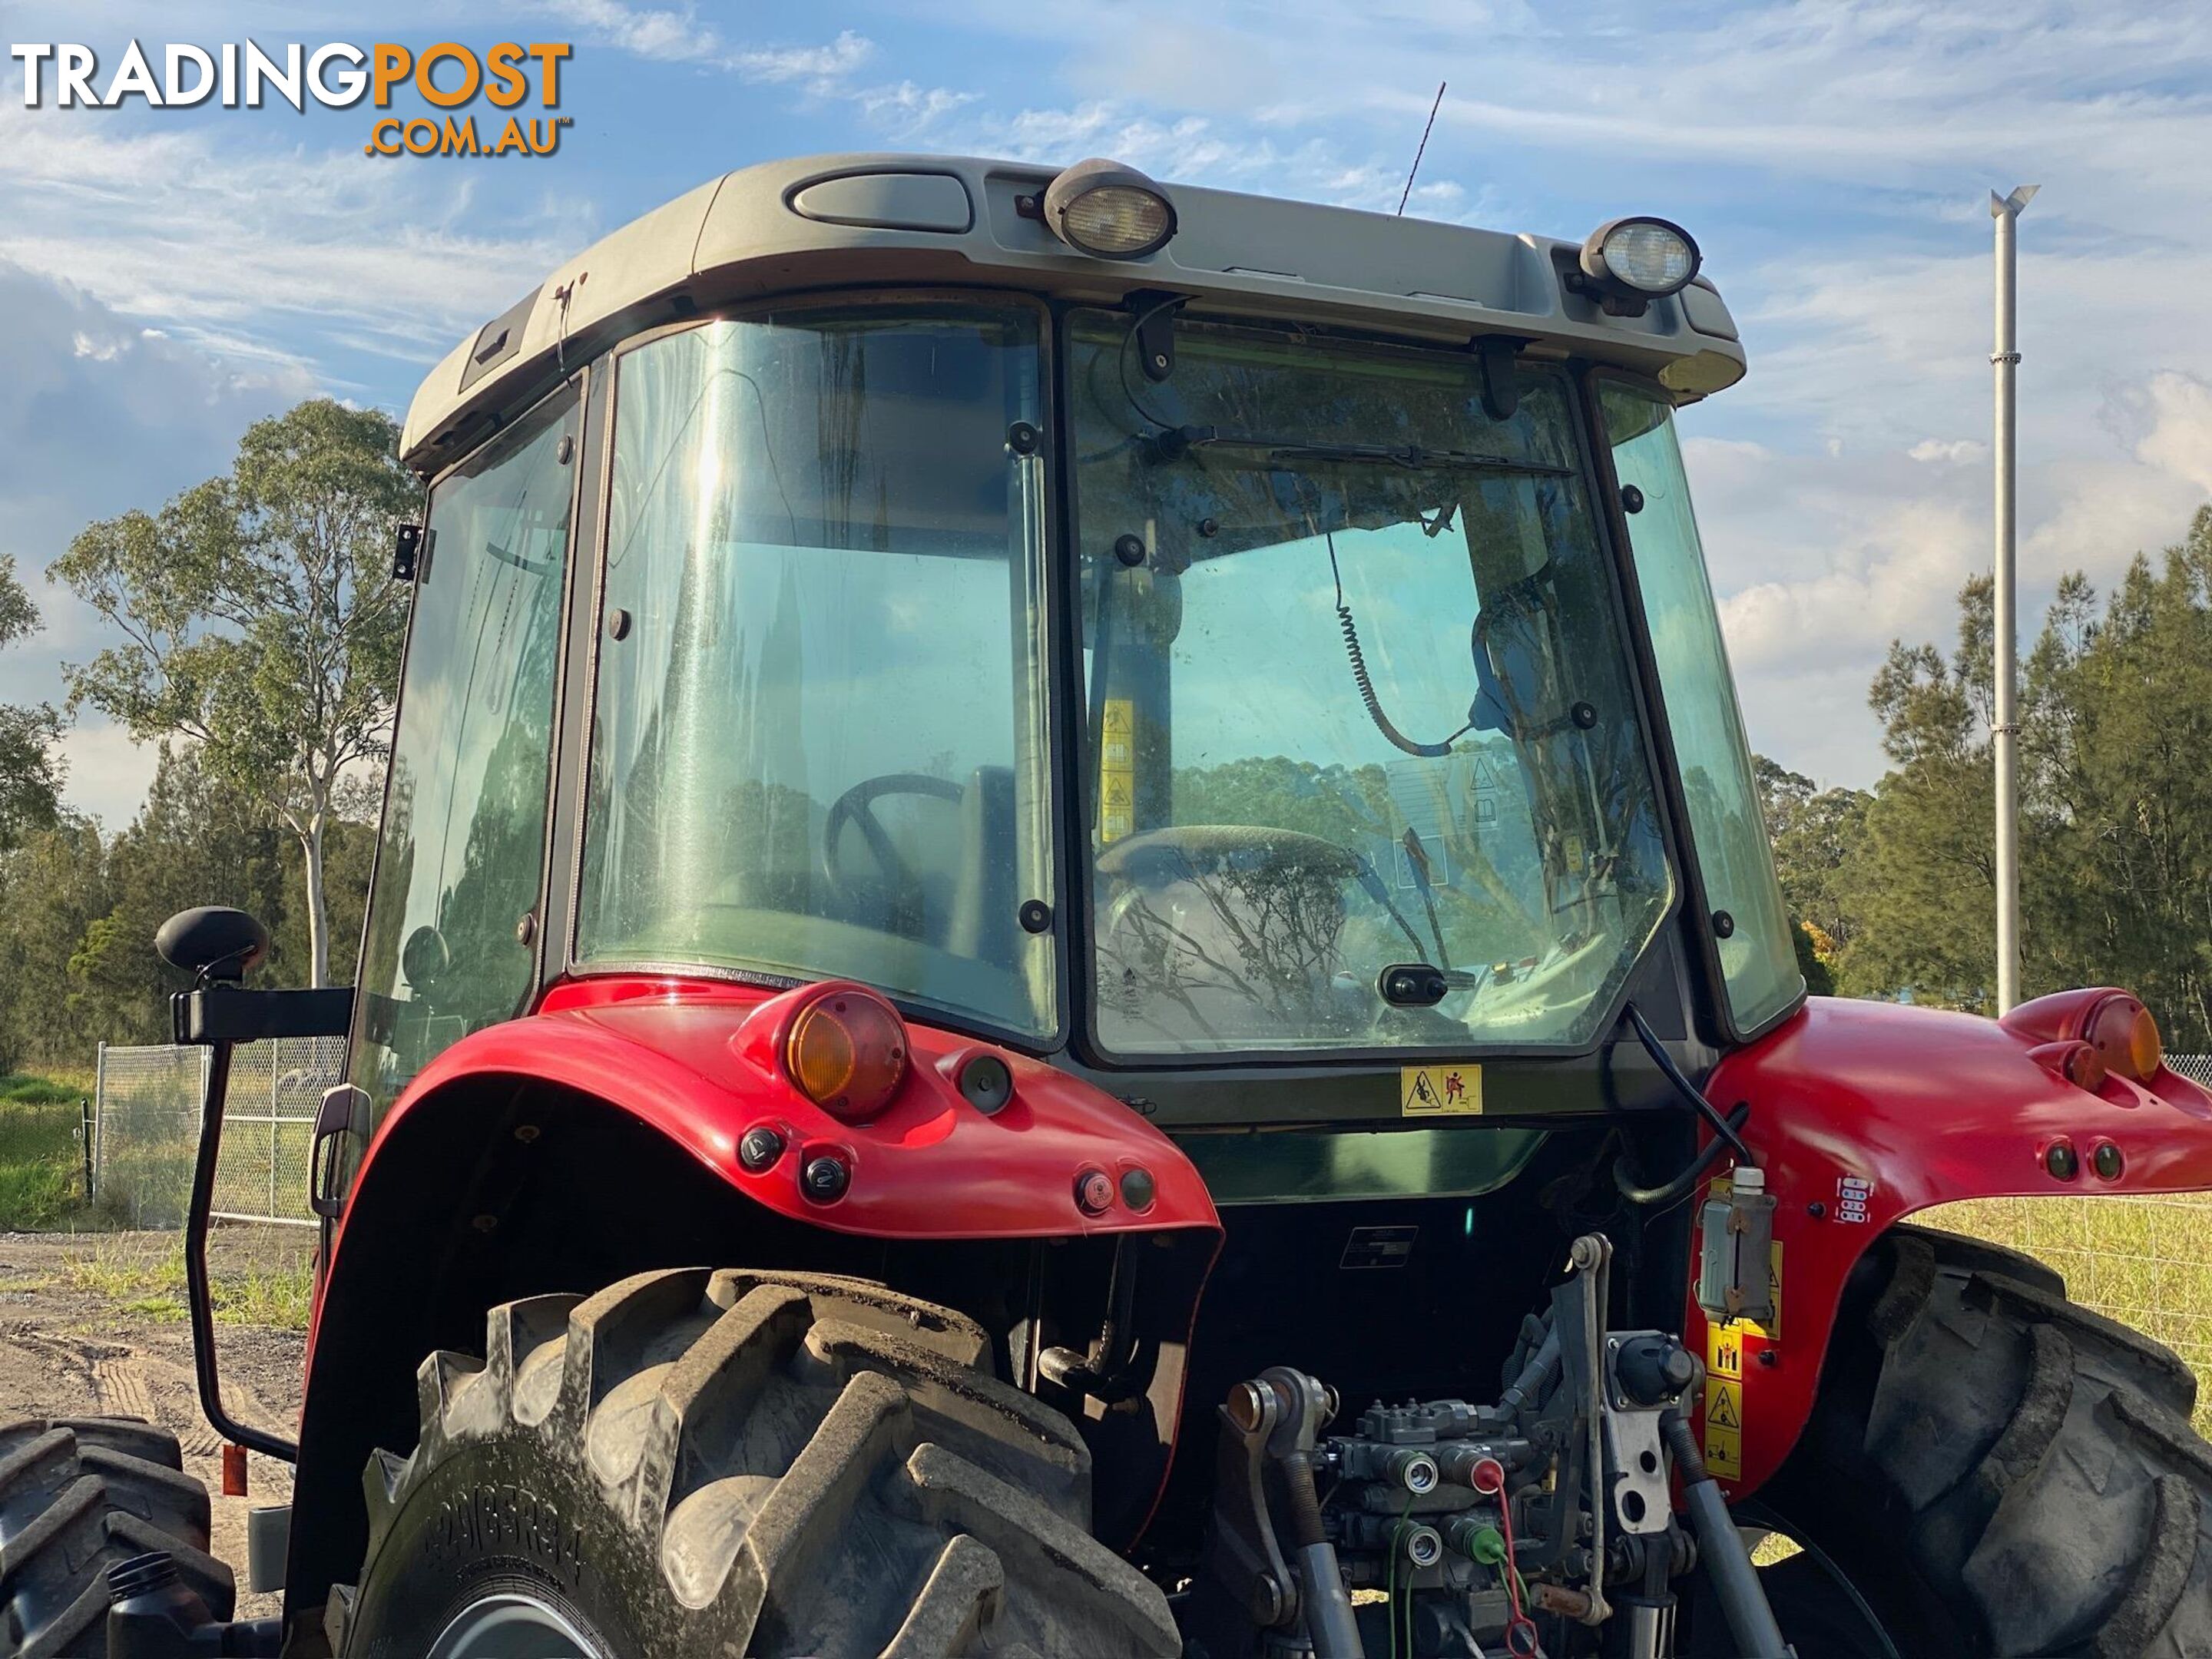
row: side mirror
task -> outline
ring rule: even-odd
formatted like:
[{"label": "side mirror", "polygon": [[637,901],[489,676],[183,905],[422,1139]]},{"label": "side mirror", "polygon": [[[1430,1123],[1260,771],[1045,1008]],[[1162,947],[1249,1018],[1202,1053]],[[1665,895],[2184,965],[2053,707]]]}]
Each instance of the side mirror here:
[{"label": "side mirror", "polygon": [[155,951],[168,963],[192,974],[197,981],[240,981],[266,957],[270,939],[265,928],[250,914],[228,907],[207,906],[186,909],[173,915],[155,933]]}]

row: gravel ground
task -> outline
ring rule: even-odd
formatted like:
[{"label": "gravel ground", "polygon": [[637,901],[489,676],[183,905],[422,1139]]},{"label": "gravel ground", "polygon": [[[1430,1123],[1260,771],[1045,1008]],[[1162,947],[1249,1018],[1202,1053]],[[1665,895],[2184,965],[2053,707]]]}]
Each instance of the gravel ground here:
[{"label": "gravel ground", "polygon": [[[108,1274],[85,1272],[86,1264],[161,1259],[175,1248],[173,1235],[0,1235],[0,1420],[98,1414],[130,1415],[158,1423],[179,1435],[187,1470],[206,1484],[213,1496],[214,1552],[233,1566],[241,1587],[240,1617],[265,1617],[280,1612],[278,1595],[246,1596],[246,1513],[253,1506],[289,1502],[292,1480],[287,1465],[251,1455],[248,1498],[221,1497],[220,1441],[198,1413],[189,1328],[162,1300],[97,1287]],[[304,1333],[228,1325],[217,1328],[225,1404],[240,1420],[284,1434],[295,1432],[305,1349]],[[219,1234],[214,1258],[218,1276],[234,1262],[264,1270],[298,1264],[313,1243],[307,1231],[257,1227]]]}]

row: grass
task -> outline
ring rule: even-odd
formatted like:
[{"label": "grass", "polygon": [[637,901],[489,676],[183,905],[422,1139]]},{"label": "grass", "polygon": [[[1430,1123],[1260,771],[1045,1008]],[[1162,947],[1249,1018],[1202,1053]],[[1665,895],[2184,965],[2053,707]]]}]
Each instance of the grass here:
[{"label": "grass", "polygon": [[[217,1323],[302,1331],[307,1329],[313,1295],[311,1258],[305,1234],[245,1241],[219,1235],[210,1243],[211,1297]],[[159,1322],[179,1322],[186,1317],[186,1284],[182,1240],[110,1235],[88,1240],[86,1253],[64,1266],[64,1277],[74,1288],[112,1302],[123,1313]]]},{"label": "grass", "polygon": [[76,1218],[83,1201],[83,1149],[80,1139],[80,1102],[91,1093],[91,1078],[15,1075],[0,1078],[0,1231],[47,1231],[65,1225]]}]

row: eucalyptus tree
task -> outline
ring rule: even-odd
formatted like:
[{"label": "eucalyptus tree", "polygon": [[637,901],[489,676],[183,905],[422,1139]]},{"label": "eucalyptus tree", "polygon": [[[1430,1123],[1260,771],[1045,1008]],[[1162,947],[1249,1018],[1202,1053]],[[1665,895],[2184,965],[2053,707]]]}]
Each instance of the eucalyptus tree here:
[{"label": "eucalyptus tree", "polygon": [[73,707],[89,702],[125,724],[139,740],[179,736],[198,745],[201,767],[283,827],[296,842],[304,880],[311,983],[329,982],[331,951],[325,844],[340,816],[362,811],[376,789],[389,738],[407,592],[387,572],[393,531],[420,496],[397,457],[398,428],[386,415],[317,398],[247,429],[230,472],[183,491],[155,514],[135,512],[88,525],[51,570],[112,623],[120,638],[89,662],[65,669]]}]

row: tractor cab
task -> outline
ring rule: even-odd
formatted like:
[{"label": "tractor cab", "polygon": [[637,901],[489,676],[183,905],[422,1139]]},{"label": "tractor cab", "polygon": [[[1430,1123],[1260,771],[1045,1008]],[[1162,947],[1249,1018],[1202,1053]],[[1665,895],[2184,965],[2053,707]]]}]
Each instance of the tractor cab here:
[{"label": "tractor cab", "polygon": [[[355,1080],[386,1103],[448,1042],[523,1006],[532,980],[677,968],[756,984],[851,977],[915,1012],[1103,1074],[1331,1060],[1389,1085],[1339,1109],[1340,1118],[1398,1117],[1397,1068],[1417,1060],[1589,1054],[1642,975],[1663,1025],[1719,1044],[1783,1017],[1800,996],[1670,421],[1678,399],[1739,373],[1734,331],[1681,232],[1628,221],[1653,294],[1521,238],[1456,249],[1431,226],[1383,224],[1410,291],[1285,311],[1300,275],[1174,268],[1209,219],[1279,214],[1340,241],[1357,216],[1179,191],[1158,246],[1131,259],[1065,240],[1018,174],[919,173],[888,166],[783,186],[791,227],[872,250],[878,287],[829,286],[640,325],[590,353],[571,314],[538,371],[592,360],[536,400],[510,392],[499,434],[459,465],[441,467],[492,381],[526,380],[517,337],[590,297],[588,264],[507,318],[447,392],[434,378],[410,423],[414,460],[433,474],[416,624],[365,963]],[[997,288],[880,285],[940,267],[891,226],[960,190],[982,204],[956,243]],[[533,789],[557,735],[574,819],[550,830],[574,871],[538,911],[530,845],[550,830]],[[1592,337],[1560,343],[1482,328],[1505,300]],[[867,237],[811,208],[866,197],[881,224]],[[1174,1088],[1177,1119],[1218,1115]],[[637,249],[599,264],[635,283]]]},{"label": "tractor cab", "polygon": [[[204,1411],[227,1437],[299,1465],[254,1587],[284,1590],[283,1620],[250,1626],[123,1553],[149,1536],[138,1486],[88,1497],[106,1429],[40,1440],[40,1491],[111,1531],[16,1581],[20,1651],[458,1659],[1040,1655],[1040,1659],[1757,1659],[2212,1651],[2211,1455],[2186,1429],[2194,1384],[2169,1352],[2075,1308],[2035,1262],[1898,1222],[1958,1197],[2212,1187],[2212,1096],[2166,1069],[2142,1005],[2111,988],[2045,997],[1997,1021],[1803,996],[1687,492],[1674,412],[1741,377],[1737,329],[1680,227],[1628,217],[1572,243],[1157,184],[1128,167],[865,155],[763,164],[708,183],[575,256],[432,371],[402,440],[428,499],[395,550],[412,614],[358,986],[338,993],[244,989],[264,935],[235,912],[179,917],[162,946],[198,982],[174,1006],[220,1099],[234,1042],[343,1030],[351,1058],[315,1124],[323,1273],[298,1444],[223,1412],[204,1255],[223,1115],[205,1113],[186,1254]],[[179,1551],[206,1537],[167,1497]]]}]

